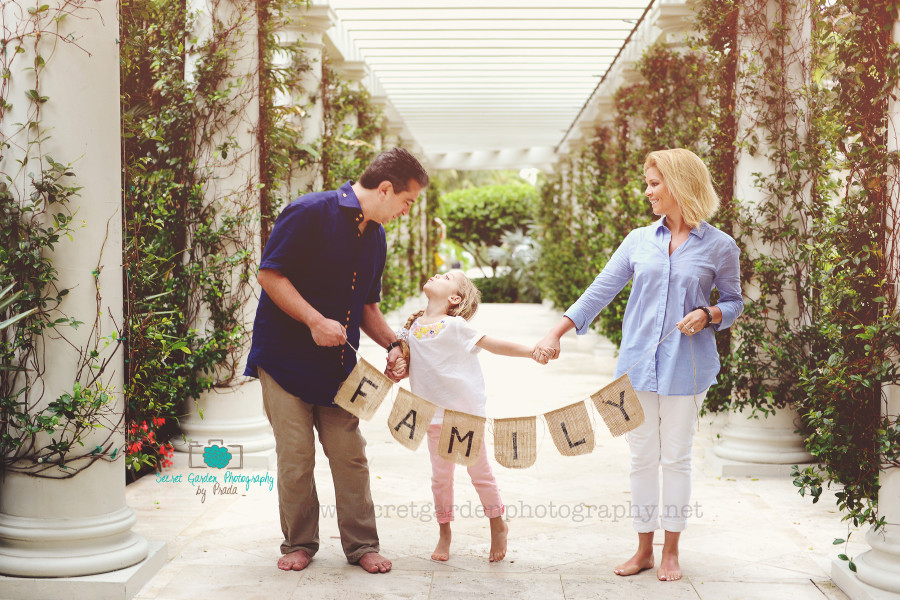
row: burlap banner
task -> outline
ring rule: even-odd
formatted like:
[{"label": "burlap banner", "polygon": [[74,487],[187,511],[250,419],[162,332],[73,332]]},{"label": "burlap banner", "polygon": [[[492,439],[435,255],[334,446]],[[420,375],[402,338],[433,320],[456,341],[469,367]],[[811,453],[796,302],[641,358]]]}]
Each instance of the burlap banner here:
[{"label": "burlap banner", "polygon": [[443,458],[465,466],[473,465],[477,460],[484,441],[485,418],[462,412],[454,411],[447,409],[444,413],[438,451],[439,455]]},{"label": "burlap banner", "polygon": [[391,380],[365,360],[360,358],[357,365],[342,385],[334,400],[336,404],[361,419],[368,420],[373,416],[393,385]]},{"label": "burlap banner", "polygon": [[392,410],[388,418],[388,425],[394,439],[411,450],[416,450],[424,438],[437,407],[433,404],[405,389],[400,388]]},{"label": "burlap banner", "polygon": [[493,434],[496,460],[501,465],[508,468],[526,468],[532,466],[536,459],[537,446],[536,433],[536,416],[519,418],[497,419],[493,420]]},{"label": "burlap banner", "polygon": [[561,454],[568,456],[573,456],[591,453],[594,448],[594,434],[587,409],[583,401],[543,414],[555,445]]},{"label": "burlap banner", "polygon": [[610,384],[591,396],[595,406],[613,436],[617,437],[640,426],[644,420],[644,415],[639,400],[626,373],[624,374]]},{"label": "burlap banner", "polygon": [[[360,358],[356,367],[340,388],[334,400],[336,404],[361,419],[368,420],[374,415],[393,385],[392,381],[368,362]],[[484,441],[485,418],[458,411],[445,410],[439,445],[439,454],[446,459],[468,467],[478,460]],[[499,464],[508,468],[526,468],[535,464],[537,448],[536,416],[493,420],[495,457]],[[640,426],[644,420],[644,415],[638,398],[626,373],[590,397],[613,436],[619,436]],[[560,453],[567,457],[591,453],[595,445],[595,436],[586,406],[583,401],[543,414],[553,440]],[[388,419],[388,425],[394,439],[413,451],[420,446],[438,406],[400,387]]]}]

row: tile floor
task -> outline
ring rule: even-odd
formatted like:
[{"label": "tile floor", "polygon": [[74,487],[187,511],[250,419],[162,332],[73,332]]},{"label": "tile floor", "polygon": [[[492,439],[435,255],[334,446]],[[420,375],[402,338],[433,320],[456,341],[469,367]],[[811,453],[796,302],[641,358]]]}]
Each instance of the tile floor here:
[{"label": "tile floor", "polygon": [[[150,475],[127,487],[127,500],[139,516],[135,532],[168,543],[168,563],[137,595],[140,600],[168,600],[206,598],[245,600],[344,600],[349,597],[379,599],[508,598],[563,599],[818,600],[847,598],[830,580],[831,559],[842,549],[831,544],[848,533],[828,492],[817,505],[798,495],[789,478],[720,478],[704,461],[722,424],[719,419],[703,418],[694,446],[694,494],[698,514],[683,535],[681,557],[685,578],[679,582],[657,582],[651,570],[626,579],[615,576],[611,569],[633,552],[636,539],[629,521],[620,516],[629,502],[627,446],[623,438],[612,438],[592,408],[597,446],[591,454],[568,458],[558,454],[545,427],[539,424],[537,462],[529,469],[511,470],[495,465],[495,471],[508,512],[509,551],[505,562],[488,563],[489,533],[487,519],[472,516],[478,500],[463,469],[457,470],[457,513],[451,559],[445,564],[429,560],[438,533],[431,511],[429,456],[424,444],[414,453],[392,440],[385,423],[390,408],[387,400],[371,421],[363,423],[383,553],[394,561],[394,569],[387,575],[370,575],[346,563],[340,549],[335,516],[321,518],[321,548],[311,566],[302,572],[281,572],[275,567],[280,540],[276,492],[265,485],[238,488],[237,494],[216,495],[210,485],[204,502],[187,479],[192,472],[184,469],[181,483],[160,483]],[[612,380],[615,361],[610,343],[594,334],[578,338],[572,333],[563,340],[562,357],[546,367],[525,359],[481,355],[489,396],[488,415],[496,418],[539,414],[587,398]],[[484,305],[472,323],[487,334],[532,344],[557,320],[559,314],[541,305]],[[316,474],[323,512],[334,506],[327,460],[320,451]],[[383,350],[365,341],[361,352],[376,365],[383,363]],[[867,547],[851,543],[846,551],[856,555]],[[399,326],[407,315],[391,315],[391,326]]]}]

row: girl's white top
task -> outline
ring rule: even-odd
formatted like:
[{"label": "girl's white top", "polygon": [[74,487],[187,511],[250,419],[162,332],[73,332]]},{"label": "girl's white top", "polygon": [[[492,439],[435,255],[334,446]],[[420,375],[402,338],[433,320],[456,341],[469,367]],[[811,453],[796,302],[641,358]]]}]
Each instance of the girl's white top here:
[{"label": "girl's white top", "polygon": [[408,341],[410,349],[410,386],[413,393],[439,406],[431,424],[442,424],[444,408],[484,417],[486,405],[485,384],[477,353],[481,350],[476,344],[484,335],[471,327],[463,317],[448,316],[435,323],[421,324],[416,320],[409,329]]}]

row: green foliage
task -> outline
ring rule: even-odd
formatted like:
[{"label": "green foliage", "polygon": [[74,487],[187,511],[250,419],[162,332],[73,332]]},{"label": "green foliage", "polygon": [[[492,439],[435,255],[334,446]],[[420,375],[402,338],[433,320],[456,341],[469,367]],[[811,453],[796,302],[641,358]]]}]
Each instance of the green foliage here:
[{"label": "green foliage", "polygon": [[[250,278],[254,268],[253,233],[260,200],[257,187],[250,183],[222,194],[215,186],[247,156],[234,131],[243,126],[238,119],[253,93],[237,69],[236,51],[245,41],[246,22],[254,16],[256,3],[240,3],[226,21],[213,18],[214,36],[205,41],[195,39],[195,15],[185,11],[184,3],[162,0],[122,2],[122,94],[124,138],[124,177],[126,320],[128,331],[126,358],[127,465],[133,473],[160,466],[171,449],[166,440],[177,432],[176,424],[186,398],[195,398],[216,385],[226,385],[234,375],[250,333],[242,310],[251,293]],[[189,60],[192,77],[184,76]]]},{"label": "green foliage", "polygon": [[[259,59],[259,123],[257,129],[257,150],[259,154],[260,190],[260,218],[261,240],[264,247],[281,207],[292,199],[291,179],[295,172],[308,169],[320,158],[317,149],[305,144],[301,135],[302,127],[298,113],[309,99],[304,96],[302,80],[312,68],[304,51],[302,41],[283,43],[277,32],[290,22],[289,13],[308,4],[307,0],[280,0],[257,3]],[[276,95],[291,99],[290,103],[276,102]]]},{"label": "green foliage", "polygon": [[516,303],[519,299],[519,293],[516,283],[510,275],[499,275],[492,277],[484,277],[476,278],[472,280],[474,284],[480,291],[482,303]]},{"label": "green foliage", "polygon": [[[495,279],[502,280],[488,285],[499,290],[495,300],[486,299],[482,289],[482,301],[487,302],[540,302],[542,298],[537,276],[536,269],[540,256],[540,248],[536,240],[526,234],[520,229],[503,233],[501,245],[490,248],[488,254],[495,267]],[[507,288],[511,293],[506,293]]]},{"label": "green foliage", "polygon": [[[647,223],[649,215],[640,196],[642,155],[655,148],[688,147],[706,159],[723,201],[714,224],[735,237],[742,251],[745,312],[728,334],[717,336],[723,369],[705,404],[707,409],[747,408],[766,414],[789,404],[800,410],[806,446],[822,465],[794,471],[796,487],[817,501],[826,485],[838,485],[837,502],[851,524],[882,523],[877,511],[878,471],[900,465],[900,429],[896,415],[883,415],[883,388],[900,382],[900,316],[897,311],[897,241],[889,226],[899,218],[889,190],[897,190],[900,157],[888,147],[888,103],[900,80],[900,52],[890,34],[900,3],[844,0],[805,3],[783,0],[775,8],[765,0],[707,0],[698,5],[699,44],[690,53],[651,47],[637,66],[643,80],[617,90],[615,126],[603,128],[545,185],[538,217],[543,245],[540,273],[545,295],[564,308],[577,298],[629,230]],[[741,155],[763,159],[772,168],[755,175],[753,203],[740,204],[734,196],[735,165]],[[602,313],[596,328],[618,343],[626,291]],[[793,27],[809,19],[813,24],[811,39],[805,47]],[[808,77],[809,85],[797,85],[794,77]]]},{"label": "green foliage", "polygon": [[525,183],[513,183],[504,185],[492,185],[474,188],[460,189],[443,194],[440,198],[439,215],[447,227],[447,236],[465,245],[500,246],[504,232],[512,231],[518,228],[527,228],[533,220],[538,196],[534,187]]},{"label": "green foliage", "polygon": [[355,85],[341,79],[327,59],[323,66],[323,73],[321,97],[325,114],[323,135],[320,146],[321,159],[318,164],[324,182],[323,189],[337,189],[349,180],[356,180],[378,153],[375,145],[377,137],[383,134],[381,111],[371,103],[369,92],[363,88],[356,89]]},{"label": "green foliage", "polygon": [[[566,308],[576,300],[606,263],[630,230],[651,223],[652,213],[643,195],[643,162],[647,153],[658,148],[686,147],[705,157],[704,133],[709,126],[709,108],[702,102],[706,64],[700,53],[680,53],[657,44],[649,49],[636,66],[643,80],[618,89],[615,96],[615,119],[613,125],[598,128],[589,144],[585,146],[544,185],[538,216],[542,253],[539,269],[543,294],[559,308]],[[600,314],[593,327],[618,345],[621,341],[621,325],[631,286],[627,286]]]},{"label": "green foliage", "polygon": [[[103,336],[99,328],[100,302],[92,314],[73,316],[63,313],[62,303],[71,290],[60,286],[58,272],[52,261],[54,254],[62,252],[81,224],[74,220],[71,206],[81,194],[72,165],[54,159],[42,148],[52,129],[42,114],[61,100],[43,94],[42,80],[54,54],[83,51],[74,43],[75,37],[59,37],[58,25],[62,17],[81,18],[83,8],[79,2],[65,1],[50,9],[49,4],[27,9],[28,16],[4,24],[0,67],[0,191],[0,335],[0,469],[38,476],[70,478],[97,460],[114,460],[117,453],[113,436],[116,428],[111,409],[112,392],[102,378],[120,341],[118,334]],[[41,340],[46,335],[68,343],[73,351],[75,374],[70,389],[52,400],[44,397],[45,358]],[[85,437],[99,427],[106,429],[107,437],[94,450],[83,449]],[[84,324],[78,317],[90,322],[86,343],[67,339],[68,331]],[[10,89],[20,89],[23,82],[35,86],[16,99],[20,110],[13,118]],[[49,40],[58,40],[55,47],[51,48]],[[106,240],[96,240],[101,249]],[[14,286],[21,289],[9,296]]]}]

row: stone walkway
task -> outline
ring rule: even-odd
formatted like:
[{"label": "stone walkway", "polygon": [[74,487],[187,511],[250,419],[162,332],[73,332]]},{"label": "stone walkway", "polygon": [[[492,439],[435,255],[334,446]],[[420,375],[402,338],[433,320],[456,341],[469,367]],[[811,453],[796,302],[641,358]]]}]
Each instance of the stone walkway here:
[{"label": "stone walkway", "polygon": [[[182,482],[163,484],[150,475],[127,487],[127,500],[139,516],[135,532],[168,543],[168,564],[139,592],[138,599],[286,600],[368,598],[414,598],[657,599],[814,600],[847,598],[829,579],[832,558],[844,549],[831,544],[848,533],[828,491],[816,505],[798,495],[789,477],[761,479],[716,477],[706,459],[721,423],[705,417],[695,442],[693,499],[698,512],[683,535],[681,561],[686,579],[668,584],[656,581],[653,570],[628,578],[615,577],[611,568],[632,554],[636,540],[630,521],[622,516],[629,503],[627,447],[624,438],[612,438],[593,409],[597,446],[592,454],[565,458],[558,453],[544,425],[539,421],[537,462],[525,471],[494,467],[508,512],[509,552],[504,563],[488,563],[489,533],[487,519],[469,516],[479,504],[464,469],[457,469],[457,514],[450,562],[440,564],[429,559],[438,535],[431,511],[430,464],[426,447],[411,451],[392,440],[386,426],[390,400],[364,425],[383,554],[394,560],[392,573],[374,576],[347,564],[341,552],[333,506],[334,496],[327,461],[319,448],[316,476],[324,515],[321,521],[321,548],[311,566],[303,572],[281,572],[275,567],[280,539],[276,492],[268,483],[237,486],[237,494],[214,495],[212,486],[187,482],[195,470],[169,471],[170,475],[182,474]],[[587,398],[611,380],[615,362],[609,342],[593,334],[577,338],[573,333],[564,338],[561,358],[545,367],[528,360],[480,354],[489,392],[488,415],[497,418],[540,414]],[[533,344],[560,315],[541,305],[483,305],[472,324],[490,335]],[[377,366],[383,364],[383,350],[364,340],[362,354]],[[274,478],[275,469],[237,472]],[[852,543],[845,552],[854,556],[866,548]],[[391,326],[399,326],[406,315],[391,317]],[[205,501],[196,491],[207,488]]]}]

